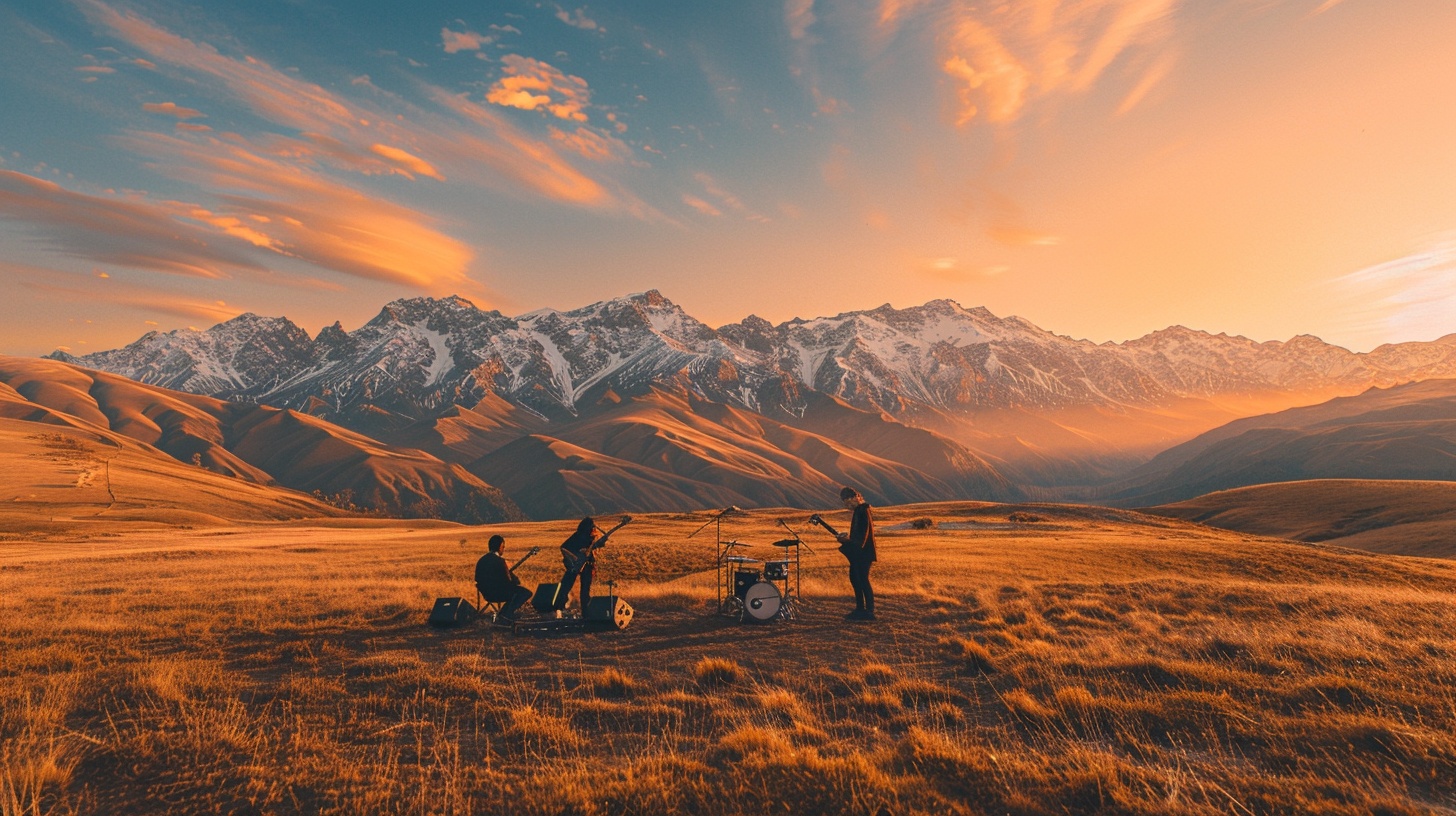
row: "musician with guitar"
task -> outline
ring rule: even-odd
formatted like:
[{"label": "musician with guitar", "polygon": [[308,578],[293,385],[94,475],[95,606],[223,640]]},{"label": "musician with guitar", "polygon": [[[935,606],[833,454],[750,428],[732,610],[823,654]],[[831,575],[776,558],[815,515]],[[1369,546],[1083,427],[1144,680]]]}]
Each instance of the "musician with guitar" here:
[{"label": "musician with guitar", "polygon": [[499,625],[510,625],[514,623],[520,609],[532,596],[531,591],[523,586],[513,571],[541,550],[538,546],[531,548],[528,553],[513,565],[508,565],[504,557],[505,539],[500,535],[492,535],[488,542],[488,552],[478,560],[475,572],[476,587],[487,602],[501,602],[505,604],[495,621]]},{"label": "musician with guitar", "polygon": [[561,550],[565,570],[555,598],[554,608],[558,613],[565,608],[572,587],[579,577],[581,582],[580,601],[582,610],[586,611],[591,595],[591,589],[595,568],[595,551],[606,545],[609,536],[631,521],[631,516],[623,516],[617,525],[605,533],[597,527],[593,518],[588,515],[579,522],[576,531],[562,543]]},{"label": "musician with guitar", "polygon": [[844,487],[840,494],[842,500],[851,513],[851,523],[849,533],[838,532],[817,514],[813,515],[810,520],[833,534],[840,543],[839,550],[849,560],[849,579],[855,594],[856,608],[846,616],[846,620],[863,621],[874,621],[874,595],[870,580],[870,570],[876,559],[874,527],[869,505],[855,488]]}]

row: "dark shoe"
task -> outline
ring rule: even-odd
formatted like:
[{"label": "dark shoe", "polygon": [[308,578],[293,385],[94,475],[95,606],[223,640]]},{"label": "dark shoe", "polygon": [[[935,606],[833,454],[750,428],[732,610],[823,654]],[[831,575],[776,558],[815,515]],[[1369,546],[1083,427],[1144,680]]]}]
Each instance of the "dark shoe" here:
[{"label": "dark shoe", "polygon": [[507,628],[512,627],[515,625],[517,619],[514,617],[502,615],[497,615],[493,623],[495,626]]},{"label": "dark shoe", "polygon": [[845,615],[845,620],[852,621],[864,620],[867,613],[865,609],[856,609]]},{"label": "dark shoe", "polygon": [[873,611],[867,610],[857,619],[863,621],[875,621],[876,617]]}]

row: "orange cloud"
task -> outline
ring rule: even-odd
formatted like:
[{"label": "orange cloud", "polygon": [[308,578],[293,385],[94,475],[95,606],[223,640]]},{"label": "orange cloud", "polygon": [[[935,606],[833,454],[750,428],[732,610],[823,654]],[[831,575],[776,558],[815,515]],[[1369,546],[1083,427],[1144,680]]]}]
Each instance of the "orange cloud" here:
[{"label": "orange cloud", "polygon": [[585,206],[609,206],[619,202],[599,182],[575,168],[548,145],[524,133],[492,111],[439,88],[426,88],[427,92],[435,102],[486,130],[488,139],[467,131],[448,130],[420,137],[421,142],[430,146],[432,155],[450,157],[467,172],[485,165],[505,179],[554,200]]},{"label": "orange cloud", "polygon": [[[341,167],[364,173],[402,172],[459,179],[533,193],[563,203],[594,207],[621,206],[637,215],[651,214],[651,209],[624,195],[615,195],[571,165],[546,142],[523,133],[500,116],[436,87],[420,84],[423,95],[459,119],[428,112],[373,87],[376,94],[392,103],[395,110],[385,111],[350,103],[315,85],[281,72],[254,57],[230,58],[213,48],[170,33],[133,14],[122,14],[95,0],[77,0],[93,19],[158,61],[214,78],[257,114],[279,125],[296,128],[303,137],[318,144],[320,150],[296,152],[301,161],[316,158],[320,153]],[[550,104],[566,119],[577,119],[589,99],[585,83],[538,62],[560,99]],[[418,165],[401,155],[387,156],[373,150],[375,145],[408,144],[433,160]],[[507,62],[529,71],[534,61],[507,57]],[[300,141],[280,136],[278,144]],[[423,172],[426,165],[436,173]]]},{"label": "orange cloud", "polygon": [[599,162],[623,162],[632,157],[631,149],[625,142],[587,127],[579,127],[568,133],[552,126],[549,130],[551,138],[567,149],[589,160]]},{"label": "orange cloud", "polygon": [[585,79],[566,74],[548,63],[513,54],[503,57],[504,76],[489,89],[486,96],[487,101],[499,105],[527,110],[544,109],[557,118],[586,122],[588,117],[584,110],[589,104],[590,92]]},{"label": "orange cloud", "polygon": [[684,193],[682,197],[683,202],[699,212],[710,217],[717,217],[722,216],[723,212],[710,203],[693,195]]},{"label": "orange cloud", "polygon": [[197,110],[179,106],[172,102],[163,103],[144,103],[141,107],[147,112],[173,116],[179,119],[205,118],[205,114]]},{"label": "orange cloud", "polygon": [[[430,288],[468,283],[467,270],[474,253],[464,244],[434,229],[432,218],[411,209],[375,198],[298,165],[271,158],[239,141],[209,140],[202,145],[167,136],[138,134],[124,141],[135,150],[165,159],[152,165],[159,173],[217,190],[228,211],[215,215],[229,222],[203,220],[231,236],[257,236],[267,243],[247,238],[256,245],[328,269],[354,276]],[[242,226],[244,217],[257,226]]]},{"label": "orange cloud", "polygon": [[0,170],[0,214],[29,225],[43,236],[43,240],[59,253],[104,263],[196,277],[221,278],[239,269],[258,270],[262,268],[243,246],[218,239],[217,231],[177,221],[175,208],[136,197],[128,198],[93,196],[64,189],[53,182],[10,171]]},{"label": "orange cloud", "polygon": [[178,130],[190,132],[208,132],[213,131],[211,127],[207,125],[187,122],[177,122],[174,127]]},{"label": "orange cloud", "polygon": [[1033,100],[1088,91],[1120,59],[1130,56],[1152,67],[1143,71],[1138,85],[1123,99],[1122,110],[1130,109],[1171,69],[1173,49],[1171,15],[1181,0],[1040,0],[994,5],[974,5],[956,0],[881,0],[878,26],[883,36],[895,36],[911,13],[919,12],[933,18],[939,66],[956,88],[957,104],[953,119],[959,127],[978,119],[1000,124],[1016,121]]},{"label": "orange cloud", "polygon": [[370,147],[370,151],[397,165],[410,173],[431,178],[442,182],[446,180],[434,166],[424,160],[405,151],[388,145],[380,144],[375,144]]}]

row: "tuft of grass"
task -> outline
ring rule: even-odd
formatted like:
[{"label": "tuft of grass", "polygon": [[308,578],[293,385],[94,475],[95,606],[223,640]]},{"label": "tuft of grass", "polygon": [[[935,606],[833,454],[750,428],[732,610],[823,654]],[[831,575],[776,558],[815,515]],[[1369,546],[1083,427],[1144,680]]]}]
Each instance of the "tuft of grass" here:
[{"label": "tuft of grass", "polygon": [[584,685],[588,688],[593,695],[600,698],[623,698],[628,696],[639,684],[628,674],[614,667],[608,667],[587,679]]},{"label": "tuft of grass", "polygon": [[745,677],[745,672],[742,666],[732,659],[712,656],[700,658],[693,667],[693,674],[698,684],[707,687],[717,687],[737,685],[742,682]]},{"label": "tuft of grass", "polygon": [[969,637],[955,636],[957,637],[942,637],[938,644],[956,658],[964,662],[965,669],[972,673],[995,674],[997,668],[990,652],[985,645]]}]

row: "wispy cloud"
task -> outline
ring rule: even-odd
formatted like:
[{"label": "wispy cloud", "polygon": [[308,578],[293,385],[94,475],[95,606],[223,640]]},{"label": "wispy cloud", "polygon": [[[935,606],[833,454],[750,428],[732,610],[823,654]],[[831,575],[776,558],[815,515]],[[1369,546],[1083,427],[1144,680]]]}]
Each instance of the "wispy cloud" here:
[{"label": "wispy cloud", "polygon": [[1171,18],[1181,0],[1032,0],[1026,2],[986,5],[953,0],[881,0],[878,21],[882,36],[894,36],[914,14],[927,16],[934,24],[916,29],[933,31],[941,71],[955,83],[958,101],[954,119],[961,127],[978,120],[1004,124],[1020,119],[1028,105],[1037,100],[1088,91],[1120,60],[1147,66],[1138,74],[1139,84],[1126,95],[1121,109],[1131,109],[1170,69],[1169,53],[1174,47]]},{"label": "wispy cloud", "polygon": [[453,54],[462,51],[478,51],[485,45],[493,41],[493,37],[468,30],[457,32],[446,27],[441,29],[442,46],[446,53]]},{"label": "wispy cloud", "polygon": [[1456,235],[1448,235],[1409,255],[1339,277],[1333,282],[1346,299],[1345,313],[1339,322],[1341,330],[1361,338],[1398,338],[1404,340],[1427,340],[1456,332],[1452,317],[1456,312]]},{"label": "wispy cloud", "polygon": [[587,16],[583,8],[578,8],[570,12],[558,7],[555,16],[560,20],[571,26],[584,30],[595,31],[603,31],[598,23]]},{"label": "wispy cloud", "polygon": [[704,215],[712,217],[719,217],[723,215],[722,211],[710,203],[696,196],[685,193],[682,197],[683,202],[695,210]]},{"label": "wispy cloud", "polygon": [[[123,142],[137,152],[154,156],[153,169],[164,175],[212,189],[223,206],[217,216],[241,223],[248,233],[228,232],[269,250],[344,274],[426,288],[447,287],[465,282],[473,252],[464,244],[436,230],[430,217],[411,209],[372,197],[297,163],[279,160],[241,141],[212,138],[201,143],[158,134],[132,134]],[[208,221],[225,232],[228,226]]]},{"label": "wispy cloud", "polygon": [[[694,180],[699,184],[706,195],[712,202],[713,215],[729,212],[736,213],[747,220],[763,222],[770,220],[751,209],[736,195],[729,191],[711,174],[704,172],[694,173]],[[704,210],[691,202],[687,202],[696,209]],[[702,199],[694,198],[694,201],[705,203]]]},{"label": "wispy cloud", "polygon": [[630,160],[632,156],[631,147],[621,140],[588,127],[579,127],[569,132],[554,127],[549,129],[551,138],[572,152],[594,162],[606,162],[621,163]]},{"label": "wispy cloud", "polygon": [[97,196],[68,190],[52,182],[12,171],[0,170],[0,213],[37,231],[49,247],[60,254],[106,263],[168,273],[208,278],[222,278],[237,270],[261,270],[261,265],[249,252],[246,243],[234,243],[214,228],[179,220],[177,207],[139,197]]},{"label": "wispy cloud", "polygon": [[163,103],[145,103],[141,106],[145,112],[171,116],[181,119],[205,118],[205,114],[195,109],[179,106],[173,102]]},{"label": "wispy cloud", "polygon": [[370,151],[380,156],[411,174],[428,177],[442,182],[446,180],[435,167],[428,162],[401,149],[383,144],[374,144],[370,146]]},{"label": "wispy cloud", "polygon": [[[369,84],[351,86],[371,95],[368,101],[348,99],[251,56],[230,57],[213,46],[173,34],[136,15],[115,10],[96,0],[77,0],[94,21],[152,59],[194,81],[213,82],[255,114],[297,134],[292,136],[275,133],[243,140],[276,162],[291,164],[298,175],[317,174],[323,166],[371,175],[392,174],[491,187],[517,195],[533,195],[576,206],[621,209],[648,218],[653,211],[622,191],[610,189],[567,161],[558,148],[597,161],[622,152],[626,145],[585,134],[565,140],[532,136],[514,125],[501,114],[427,83],[418,83],[419,98],[439,107],[430,111]],[[548,65],[518,57],[507,61],[521,76],[544,85],[547,110],[557,117],[578,122],[585,118],[590,95],[584,80],[567,76]],[[215,162],[230,162],[228,140],[206,139],[193,142],[193,152],[210,151]],[[201,133],[205,127],[181,121],[177,129]],[[278,190],[278,199],[289,199],[296,191]],[[355,197],[365,197],[363,190],[354,189]]]},{"label": "wispy cloud", "polygon": [[[225,302],[195,295],[179,294],[175,290],[118,281],[103,273],[79,273],[38,266],[0,262],[0,272],[7,278],[30,290],[53,299],[74,303],[101,304],[128,307],[140,315],[165,315],[184,319],[219,322],[233,318],[247,310]],[[156,326],[157,321],[147,320],[145,325]]]},{"label": "wispy cloud", "polygon": [[584,79],[566,74],[548,63],[520,55],[510,54],[502,58],[504,75],[487,91],[486,100],[494,104],[527,110],[544,110],[557,118],[585,122],[589,118],[584,109],[590,104],[590,89]]},{"label": "wispy cloud", "polygon": [[790,37],[796,40],[801,40],[806,38],[808,29],[818,20],[813,10],[814,0],[785,0],[785,21]]}]

